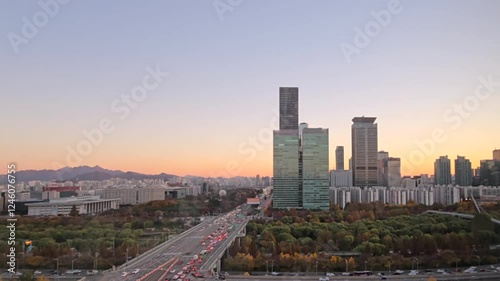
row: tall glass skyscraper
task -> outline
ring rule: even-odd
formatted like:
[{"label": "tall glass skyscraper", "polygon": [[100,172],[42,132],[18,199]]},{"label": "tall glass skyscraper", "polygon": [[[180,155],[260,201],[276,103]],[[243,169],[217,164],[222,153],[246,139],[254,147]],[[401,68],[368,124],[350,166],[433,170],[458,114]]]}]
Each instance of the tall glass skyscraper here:
[{"label": "tall glass skyscraper", "polygon": [[328,129],[314,128],[304,128],[302,137],[303,141],[302,146],[302,173],[303,177],[302,188],[302,200],[304,209],[316,209],[329,210],[329,142]]},{"label": "tall glass skyscraper", "polygon": [[273,207],[279,209],[300,208],[329,210],[329,162],[328,129],[314,128],[309,128],[307,123],[298,124],[298,88],[280,87],[279,101],[280,105],[280,129],[273,134]]},{"label": "tall glass skyscraper", "polygon": [[335,151],[336,163],[336,170],[344,170],[344,147],[342,146],[337,146]]},{"label": "tall glass skyscraper", "polygon": [[274,131],[273,138],[273,207],[277,209],[300,208],[299,199],[299,147],[298,130],[280,130],[278,131]]},{"label": "tall glass skyscraper", "polygon": [[298,87],[280,87],[279,92],[279,105],[280,103],[279,112],[280,118],[279,122],[280,130],[298,130]]},{"label": "tall glass skyscraper", "polygon": [[352,162],[353,184],[355,186],[377,186],[378,182],[378,169],[377,165],[378,147],[378,135],[377,124],[374,123],[376,119],[375,117],[356,117],[351,120],[353,121],[352,128]]}]

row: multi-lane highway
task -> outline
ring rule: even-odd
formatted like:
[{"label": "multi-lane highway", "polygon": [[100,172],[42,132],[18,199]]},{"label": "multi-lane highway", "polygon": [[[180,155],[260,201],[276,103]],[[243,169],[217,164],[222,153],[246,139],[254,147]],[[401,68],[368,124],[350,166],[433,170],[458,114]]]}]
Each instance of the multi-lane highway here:
[{"label": "multi-lane highway", "polygon": [[[489,280],[500,280],[500,272],[477,272],[475,273],[459,273],[446,275],[438,274],[422,274],[413,276],[405,275],[387,275],[385,280],[401,281],[405,280],[410,281],[427,281],[431,276],[440,281],[452,281],[456,280],[465,281],[476,280],[474,281]],[[284,280],[291,281],[314,280],[319,280],[321,276],[240,276],[242,275],[236,276],[231,275],[226,277],[226,280],[250,281],[263,280]],[[380,280],[380,277],[376,275],[370,276],[338,276],[328,277],[328,281],[347,281],[376,280]]]},{"label": "multi-lane highway", "polygon": [[218,217],[206,219],[205,221],[147,252],[112,271],[104,273],[98,280],[133,281],[139,280],[142,281],[173,280],[174,276],[179,280],[184,280],[188,278],[194,279],[193,273],[206,277],[211,276],[211,270],[217,259],[216,257],[214,262],[213,254],[218,255],[231,245],[231,243],[241,230],[243,230],[248,221],[239,211],[246,212],[247,206],[243,206],[232,212]]}]

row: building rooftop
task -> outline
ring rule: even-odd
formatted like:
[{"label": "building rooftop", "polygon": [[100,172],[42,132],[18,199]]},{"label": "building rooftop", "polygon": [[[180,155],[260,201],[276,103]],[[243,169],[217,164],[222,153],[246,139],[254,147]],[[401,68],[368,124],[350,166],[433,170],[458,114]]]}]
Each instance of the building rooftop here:
[{"label": "building rooftop", "polygon": [[352,122],[357,123],[374,123],[376,119],[376,117],[366,117],[362,116],[364,117],[356,117],[352,119]]},{"label": "building rooftop", "polygon": [[80,197],[68,197],[62,198],[50,199],[50,201],[47,201],[25,204],[31,206],[53,205],[59,205],[76,204],[80,205],[81,204],[89,203],[102,202],[115,201],[120,200],[119,198],[111,199],[100,199],[100,196],[84,196]]}]

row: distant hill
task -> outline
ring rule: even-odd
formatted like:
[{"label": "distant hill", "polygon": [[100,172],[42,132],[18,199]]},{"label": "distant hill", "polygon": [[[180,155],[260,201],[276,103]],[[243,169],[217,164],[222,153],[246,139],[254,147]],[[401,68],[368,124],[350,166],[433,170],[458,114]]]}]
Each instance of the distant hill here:
[{"label": "distant hill", "polygon": [[[66,167],[56,170],[32,170],[16,171],[16,182],[23,182],[35,180],[46,181],[65,181],[88,180],[105,180],[113,178],[134,179],[140,180],[141,179],[166,179],[175,177],[175,175],[163,173],[154,175],[143,174],[129,171],[125,172],[117,170],[111,170],[105,169],[99,166],[92,167],[86,166],[81,166],[77,167]],[[4,184],[7,183],[7,177],[5,174],[0,176],[0,184]]]}]

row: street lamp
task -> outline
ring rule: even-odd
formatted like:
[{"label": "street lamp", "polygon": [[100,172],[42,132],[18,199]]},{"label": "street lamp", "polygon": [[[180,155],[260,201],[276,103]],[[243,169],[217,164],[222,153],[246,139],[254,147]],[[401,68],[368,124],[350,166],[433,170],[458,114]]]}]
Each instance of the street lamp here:
[{"label": "street lamp", "polygon": [[456,270],[454,271],[458,272],[458,262],[462,260],[459,259],[456,259]]},{"label": "street lamp", "polygon": [[98,254],[96,251],[94,261],[94,270],[97,270],[97,262]]},{"label": "street lamp", "polygon": [[348,271],[348,261],[349,260],[345,259],[346,269],[346,274]]},{"label": "street lamp", "polygon": [[315,263],[316,271],[316,277],[318,274],[318,263],[317,259]]},{"label": "street lamp", "polygon": [[268,276],[268,262],[266,259],[266,276]]},{"label": "street lamp", "polygon": [[270,261],[272,262],[271,271],[274,272],[273,268],[274,260]]},{"label": "street lamp", "polygon": [[365,263],[365,271],[367,271],[367,261],[363,262]]},{"label": "street lamp", "polygon": [[74,261],[79,260],[77,259],[73,259],[72,261],[72,265],[71,269],[73,272],[74,268]]},{"label": "street lamp", "polygon": [[56,264],[57,278],[59,281],[59,258],[54,259],[52,260],[56,260],[57,263]]}]

